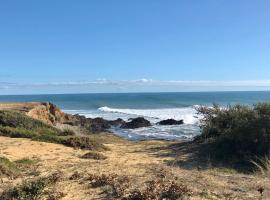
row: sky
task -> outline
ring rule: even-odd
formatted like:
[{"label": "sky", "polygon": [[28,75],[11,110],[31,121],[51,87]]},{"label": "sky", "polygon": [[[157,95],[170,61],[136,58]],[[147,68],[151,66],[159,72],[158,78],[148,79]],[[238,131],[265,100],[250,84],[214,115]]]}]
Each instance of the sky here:
[{"label": "sky", "polygon": [[264,0],[135,0],[56,0],[11,0],[0,2],[0,94],[78,93],[117,92],[152,92],[195,91],[250,90],[270,90],[270,0]]}]

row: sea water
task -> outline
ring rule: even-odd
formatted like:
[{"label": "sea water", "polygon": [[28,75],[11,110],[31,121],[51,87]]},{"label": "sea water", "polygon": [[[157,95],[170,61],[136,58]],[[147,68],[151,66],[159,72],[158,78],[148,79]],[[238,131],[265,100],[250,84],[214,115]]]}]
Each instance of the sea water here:
[{"label": "sea water", "polygon": [[[72,114],[80,114],[90,118],[101,117],[105,119],[112,120],[119,118],[126,120],[140,116],[149,120],[154,125],[146,128],[133,129],[133,130],[117,128],[112,128],[111,131],[116,134],[131,140],[150,139],[166,139],[170,140],[185,139],[191,139],[200,133],[199,122],[200,117],[197,113],[196,108],[199,106],[210,106],[214,103],[224,106],[240,103],[241,104],[251,105],[258,102],[265,101],[270,101],[270,92],[266,91],[255,92],[196,92],[162,93],[135,93],[91,94],[69,94],[47,95],[10,95],[0,96],[0,102],[17,102],[48,101],[54,103],[65,112]],[[166,126],[156,125],[160,120],[169,119],[172,118],[178,120],[184,120],[184,124],[180,125]]]}]

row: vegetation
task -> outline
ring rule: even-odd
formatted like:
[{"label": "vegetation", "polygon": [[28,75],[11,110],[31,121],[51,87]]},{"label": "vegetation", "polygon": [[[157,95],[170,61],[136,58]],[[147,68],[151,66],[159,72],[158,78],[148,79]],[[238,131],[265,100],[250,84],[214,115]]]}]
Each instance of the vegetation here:
[{"label": "vegetation", "polygon": [[191,194],[190,190],[184,185],[176,183],[175,181],[166,180],[157,178],[156,180],[150,181],[146,183],[146,188],[139,190],[138,189],[130,191],[131,182],[129,178],[125,176],[119,176],[115,174],[106,175],[102,174],[103,175],[90,175],[89,177],[91,186],[95,188],[98,187],[103,187],[108,186],[106,193],[111,193],[112,196],[126,200],[161,200],[166,199],[168,200],[183,199]]},{"label": "vegetation", "polygon": [[10,200],[14,199],[19,200],[35,200],[40,198],[43,193],[44,195],[45,189],[54,184],[61,178],[60,174],[55,173],[57,174],[53,174],[47,177],[40,177],[32,181],[25,182],[18,186],[16,186],[5,191],[1,194],[0,199],[5,200]]},{"label": "vegetation", "polygon": [[36,141],[40,141],[61,144],[72,147],[77,148],[92,150],[103,150],[108,149],[95,138],[76,136],[74,136],[74,132],[70,130],[64,130],[62,131],[52,126],[46,124],[38,120],[33,119],[29,117],[22,113],[14,111],[10,111],[4,110],[6,111],[0,111],[0,136],[4,136],[18,138],[29,138]]},{"label": "vegetation", "polygon": [[198,111],[203,117],[201,121],[202,134],[195,140],[210,144],[210,157],[225,161],[236,161],[248,163],[251,160],[255,160],[259,157],[263,157],[269,155],[270,149],[270,103],[260,103],[253,106],[247,106],[241,105],[229,106],[225,108],[222,108],[215,104],[212,108],[204,107],[199,108]]},{"label": "vegetation", "polygon": [[15,128],[24,129],[30,131],[36,132],[38,134],[45,134],[43,133],[50,134],[56,134],[56,135],[61,133],[61,131],[54,127],[44,123],[44,122],[31,118],[24,114],[20,112],[11,110],[0,110],[0,125],[4,126],[5,127],[11,127]]},{"label": "vegetation", "polygon": [[82,156],[81,157],[81,158],[86,159],[102,160],[105,160],[107,157],[100,153],[96,152],[89,152],[87,153]]},{"label": "vegetation", "polygon": [[6,176],[7,177],[13,178],[19,176],[22,171],[32,165],[36,163],[37,162],[36,160],[32,160],[28,158],[24,158],[19,160],[17,160],[13,162],[8,159],[4,157],[0,157],[0,177]]},{"label": "vegetation", "polygon": [[179,184],[178,184],[174,181],[164,181],[163,179],[159,179],[159,180],[150,181],[145,189],[140,191],[141,190],[136,190],[131,192],[127,198],[123,198],[126,200],[161,200],[165,199],[169,200],[184,199],[188,196],[190,196],[191,192],[185,185]]}]

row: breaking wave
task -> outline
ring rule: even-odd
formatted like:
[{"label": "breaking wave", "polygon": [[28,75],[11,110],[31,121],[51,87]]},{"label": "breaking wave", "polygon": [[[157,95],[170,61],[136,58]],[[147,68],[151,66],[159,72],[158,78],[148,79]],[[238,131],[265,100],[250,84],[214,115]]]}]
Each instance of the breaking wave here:
[{"label": "breaking wave", "polygon": [[184,120],[185,125],[186,124],[195,124],[198,122],[198,118],[196,110],[196,106],[179,108],[159,109],[122,109],[106,107],[105,105],[105,107],[101,107],[97,110],[104,112],[111,113],[115,113],[131,115],[140,116],[147,118],[151,118],[152,120],[151,121],[165,120],[166,119],[172,118],[178,120]]}]

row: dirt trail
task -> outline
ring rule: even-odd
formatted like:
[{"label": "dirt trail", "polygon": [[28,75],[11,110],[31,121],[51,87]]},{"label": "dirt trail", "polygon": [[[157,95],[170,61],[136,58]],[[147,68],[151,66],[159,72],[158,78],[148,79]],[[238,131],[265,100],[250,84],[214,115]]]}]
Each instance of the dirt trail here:
[{"label": "dirt trail", "polygon": [[[265,189],[263,199],[269,199],[270,178],[256,175],[247,175],[229,171],[207,170],[202,170],[194,168],[185,168],[177,166],[174,162],[176,156],[180,159],[185,159],[187,155],[177,155],[171,152],[174,150],[170,147],[174,142],[158,141],[130,142],[111,136],[103,136],[105,143],[111,150],[100,152],[109,158],[102,160],[98,160],[82,159],[79,157],[88,151],[78,150],[60,145],[33,141],[27,139],[23,139],[0,137],[0,155],[8,158],[14,161],[23,158],[34,158],[39,160],[37,169],[41,175],[46,175],[56,171],[61,171],[65,177],[69,177],[76,171],[85,175],[90,174],[112,174],[125,175],[130,177],[134,188],[143,187],[143,183],[148,180],[152,180],[162,172],[170,173],[177,177],[180,182],[187,185],[192,191],[191,199],[260,199],[260,195],[257,189],[262,186]],[[87,181],[83,182],[66,178],[57,184],[57,190],[63,192],[66,196],[62,198],[63,200],[106,199],[105,194],[98,188],[94,189],[90,187]],[[0,185],[0,190],[6,185],[23,180],[12,180],[4,179],[4,183]]]}]

